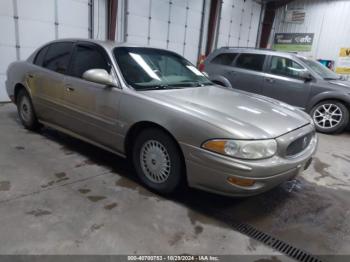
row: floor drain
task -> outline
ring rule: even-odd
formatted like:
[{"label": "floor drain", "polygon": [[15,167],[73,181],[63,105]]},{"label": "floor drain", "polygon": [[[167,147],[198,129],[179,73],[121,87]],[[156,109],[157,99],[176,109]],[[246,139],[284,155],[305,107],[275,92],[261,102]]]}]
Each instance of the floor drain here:
[{"label": "floor drain", "polygon": [[[236,231],[241,233],[251,238],[264,244],[281,253],[286,255],[291,258],[301,262],[322,262],[322,260],[311,254],[299,248],[293,246],[266,233],[261,231],[250,225],[245,223],[235,222],[234,223],[235,219],[219,210],[214,210],[210,208],[210,213],[212,214],[221,220],[224,220],[228,224]],[[204,207],[205,211],[209,209]]]},{"label": "floor drain", "polygon": [[263,243],[268,246],[298,261],[303,262],[322,262],[320,259],[312,255],[301,249],[294,247],[289,244],[285,242],[275,238],[263,232],[258,230],[252,226],[247,224],[241,223],[231,223],[231,226],[237,231],[258,241]]}]

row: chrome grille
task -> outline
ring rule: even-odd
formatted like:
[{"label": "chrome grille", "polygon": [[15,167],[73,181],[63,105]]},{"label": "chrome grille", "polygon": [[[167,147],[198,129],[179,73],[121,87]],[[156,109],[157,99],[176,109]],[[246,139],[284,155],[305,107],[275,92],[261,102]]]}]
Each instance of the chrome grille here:
[{"label": "chrome grille", "polygon": [[287,156],[292,156],[296,155],[300,153],[308,147],[312,139],[314,133],[313,132],[302,136],[295,140],[291,143],[289,145],[287,148],[286,153]]}]

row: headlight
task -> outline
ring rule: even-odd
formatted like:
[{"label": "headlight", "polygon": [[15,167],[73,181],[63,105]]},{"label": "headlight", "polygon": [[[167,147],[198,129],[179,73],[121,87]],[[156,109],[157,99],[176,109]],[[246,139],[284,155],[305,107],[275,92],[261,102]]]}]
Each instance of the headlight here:
[{"label": "headlight", "polygon": [[267,158],[272,156],[276,153],[277,149],[277,144],[274,139],[264,140],[228,140],[217,139],[213,140],[210,140],[202,144],[202,148],[218,153],[228,156],[244,159],[260,159]]}]

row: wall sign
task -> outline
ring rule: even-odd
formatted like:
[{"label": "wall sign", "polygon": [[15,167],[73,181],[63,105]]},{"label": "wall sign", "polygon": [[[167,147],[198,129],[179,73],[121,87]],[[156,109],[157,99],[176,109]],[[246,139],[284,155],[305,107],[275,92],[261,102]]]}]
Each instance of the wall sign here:
[{"label": "wall sign", "polygon": [[312,46],[314,37],[314,33],[276,33],[275,32],[273,49],[275,50],[284,51],[296,52],[301,51],[311,51]]},{"label": "wall sign", "polygon": [[341,48],[340,51],[337,65],[336,69],[336,73],[341,74],[350,74],[350,48]]}]

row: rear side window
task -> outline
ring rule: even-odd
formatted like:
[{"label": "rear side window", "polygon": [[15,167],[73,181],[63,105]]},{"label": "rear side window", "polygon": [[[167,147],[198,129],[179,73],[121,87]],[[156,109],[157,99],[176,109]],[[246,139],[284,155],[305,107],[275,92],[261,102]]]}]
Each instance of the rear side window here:
[{"label": "rear side window", "polygon": [[35,65],[42,66],[43,64],[46,53],[49,47],[47,46],[44,47],[40,50],[39,51],[36,56],[34,62]]},{"label": "rear side window", "polygon": [[236,65],[237,67],[251,70],[258,71],[262,71],[266,55],[256,54],[242,54],[237,58],[236,63]]},{"label": "rear side window", "polygon": [[107,55],[103,53],[104,51],[97,47],[93,45],[77,45],[74,56],[72,60],[71,67],[71,75],[77,77],[81,78],[84,72],[91,69],[105,69],[109,74],[111,67],[107,59]]},{"label": "rear side window", "polygon": [[224,54],[220,54],[214,58],[211,62],[212,63],[223,65],[230,65],[232,64],[234,60],[237,55],[237,53],[222,53]]},{"label": "rear side window", "polygon": [[45,57],[43,65],[46,68],[59,73],[65,73],[67,70],[72,50],[73,44],[74,43],[65,42],[61,42],[63,43],[57,43],[50,45]]}]

